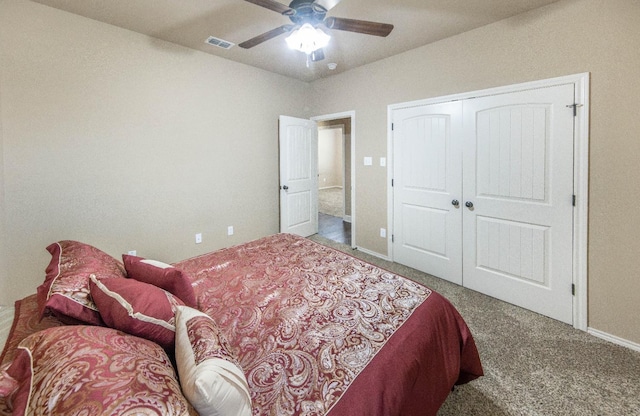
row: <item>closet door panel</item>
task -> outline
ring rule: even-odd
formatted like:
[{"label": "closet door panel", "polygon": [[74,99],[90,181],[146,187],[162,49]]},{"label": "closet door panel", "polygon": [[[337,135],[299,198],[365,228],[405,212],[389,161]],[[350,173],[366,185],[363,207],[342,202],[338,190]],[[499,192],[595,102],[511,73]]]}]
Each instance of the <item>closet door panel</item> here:
[{"label": "closet door panel", "polygon": [[566,105],[573,103],[574,85],[570,84],[472,99],[464,101],[463,187],[465,201],[474,204],[471,208],[465,207],[463,217],[464,286],[571,324],[573,313],[572,283],[573,223],[573,110]]},{"label": "closet door panel", "polygon": [[422,106],[393,111],[393,173],[394,185],[393,190],[394,206],[393,222],[394,237],[393,252],[394,260],[458,284],[462,284],[461,206],[452,205],[452,201],[461,199],[461,154],[460,150],[461,106],[460,102]]}]

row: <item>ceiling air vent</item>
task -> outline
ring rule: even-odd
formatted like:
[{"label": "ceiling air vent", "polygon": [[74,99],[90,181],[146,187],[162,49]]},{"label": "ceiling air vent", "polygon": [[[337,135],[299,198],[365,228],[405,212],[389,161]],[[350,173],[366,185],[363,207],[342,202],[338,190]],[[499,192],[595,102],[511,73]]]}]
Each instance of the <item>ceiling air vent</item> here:
[{"label": "ceiling air vent", "polygon": [[206,39],[205,43],[225,49],[230,49],[236,44],[211,36]]}]

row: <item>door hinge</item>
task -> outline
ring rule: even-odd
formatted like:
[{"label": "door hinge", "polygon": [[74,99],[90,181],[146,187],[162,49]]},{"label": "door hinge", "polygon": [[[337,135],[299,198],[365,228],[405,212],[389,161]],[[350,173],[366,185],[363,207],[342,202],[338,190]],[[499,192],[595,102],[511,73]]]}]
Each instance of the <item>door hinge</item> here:
[{"label": "door hinge", "polygon": [[391,237],[391,241],[393,244],[394,240],[394,234],[392,234]]},{"label": "door hinge", "polygon": [[394,131],[394,123],[392,123],[391,128],[392,126],[391,130]]},{"label": "door hinge", "polygon": [[571,287],[571,292],[574,297],[575,295],[575,284],[572,284]]},{"label": "door hinge", "polygon": [[568,108],[573,108],[573,116],[576,117],[577,115],[577,108],[583,106],[583,104],[574,103],[574,104],[565,106]]},{"label": "door hinge", "polygon": [[576,195],[572,195],[572,204],[575,208],[576,204]]},{"label": "door hinge", "polygon": [[391,186],[394,187],[394,179],[391,179]]}]

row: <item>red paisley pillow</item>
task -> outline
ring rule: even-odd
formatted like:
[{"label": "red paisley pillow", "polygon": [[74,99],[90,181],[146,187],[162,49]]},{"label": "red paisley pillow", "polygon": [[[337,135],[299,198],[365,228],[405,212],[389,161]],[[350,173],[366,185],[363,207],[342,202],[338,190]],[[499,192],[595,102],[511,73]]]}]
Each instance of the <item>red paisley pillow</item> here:
[{"label": "red paisley pillow", "polygon": [[91,294],[106,325],[119,330],[148,339],[168,349],[173,349],[175,340],[175,311],[177,306],[185,305],[182,301],[168,292],[155,286],[146,283],[124,278],[99,280],[93,276],[90,280]]},{"label": "red paisley pillow", "polygon": [[47,249],[52,257],[47,269],[44,283],[37,288],[38,307],[42,317],[49,311],[61,320],[76,321],[96,325],[103,324],[96,306],[91,297],[89,287],[89,277],[94,276],[100,279],[115,277],[125,277],[126,273],[123,264],[111,256],[92,246],[80,242],[66,240],[49,245]]},{"label": "red paisley pillow", "polygon": [[194,412],[182,394],[173,367],[165,352],[156,344],[109,328],[92,326],[76,325],[51,328],[35,333],[21,342],[13,362],[6,372],[20,384],[13,397],[13,415],[69,415],[73,414],[100,415],[144,414],[163,415],[182,415]]},{"label": "red paisley pillow", "polygon": [[197,307],[197,301],[188,275],[183,271],[165,263],[140,257],[124,254],[122,257],[128,277],[137,280],[154,285],[167,291],[178,297],[187,305],[193,307]]}]

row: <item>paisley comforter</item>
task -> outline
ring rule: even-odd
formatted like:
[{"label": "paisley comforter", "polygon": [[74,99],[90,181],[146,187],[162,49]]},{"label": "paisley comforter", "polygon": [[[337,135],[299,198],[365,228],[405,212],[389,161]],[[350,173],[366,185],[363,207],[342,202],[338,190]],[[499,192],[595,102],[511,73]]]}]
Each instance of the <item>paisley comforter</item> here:
[{"label": "paisley comforter", "polygon": [[446,299],[424,286],[343,253],[294,235],[280,234],[176,263],[177,267],[191,274],[199,308],[213,318],[226,337],[247,377],[252,395],[253,415],[404,415],[435,415],[454,385],[467,382],[482,375],[482,368],[472,335],[460,315]]}]

